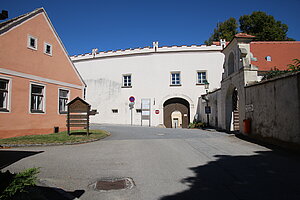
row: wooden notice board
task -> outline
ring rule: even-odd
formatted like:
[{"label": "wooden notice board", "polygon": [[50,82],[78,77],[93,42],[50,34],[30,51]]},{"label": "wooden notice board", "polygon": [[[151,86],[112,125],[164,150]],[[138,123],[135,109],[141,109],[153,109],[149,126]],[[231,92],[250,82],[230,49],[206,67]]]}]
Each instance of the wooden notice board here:
[{"label": "wooden notice board", "polygon": [[67,123],[68,135],[70,135],[70,131],[71,127],[81,127],[86,128],[87,132],[87,135],[89,135],[89,122],[90,110],[91,106],[87,102],[83,100],[79,97],[77,97],[71,101],[67,104],[68,108],[67,119]]}]

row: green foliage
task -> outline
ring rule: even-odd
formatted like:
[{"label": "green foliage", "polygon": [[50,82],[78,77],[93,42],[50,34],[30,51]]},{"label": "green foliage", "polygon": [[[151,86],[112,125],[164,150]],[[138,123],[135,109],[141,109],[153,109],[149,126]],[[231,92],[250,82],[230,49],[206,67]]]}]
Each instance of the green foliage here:
[{"label": "green foliage", "polygon": [[266,41],[294,41],[294,39],[287,37],[288,26],[280,21],[275,20],[275,18],[271,15],[267,15],[265,12],[257,11],[249,15],[244,15],[239,18],[239,25],[236,19],[232,17],[225,21],[217,24],[217,27],[215,28],[213,33],[208,40],[206,40],[204,44],[211,45],[213,41],[219,41],[220,39],[224,39],[227,41],[231,41],[236,33],[238,32],[237,30],[238,26],[241,32],[256,36],[255,40]]},{"label": "green foliage", "polygon": [[289,64],[287,65],[287,69],[282,71],[281,71],[275,67],[266,73],[262,79],[262,80],[266,80],[279,76],[283,74],[295,72],[300,71],[300,60],[298,59],[293,59],[294,63],[293,64]]},{"label": "green foliage", "polygon": [[265,41],[278,41],[287,40],[291,40],[293,39],[287,37],[288,26],[285,24],[281,23],[281,21],[278,21],[272,16],[260,11],[255,11],[257,12],[254,12],[250,15],[244,15],[239,18],[240,28],[241,32],[256,36],[256,40]]},{"label": "green foliage", "polygon": [[282,71],[281,71],[275,67],[273,68],[275,69],[272,69],[265,74],[262,79],[263,80],[267,80],[281,75],[287,73],[287,72],[286,70]]},{"label": "green foliage", "polygon": [[36,185],[37,179],[37,174],[39,173],[39,169],[37,168],[30,168],[16,174],[13,174],[8,171],[4,173],[0,173],[1,180],[0,189],[0,199],[2,200],[15,199],[25,199],[27,198],[23,198],[24,194],[28,193],[28,189],[31,187]]},{"label": "green foliage", "polygon": [[206,41],[205,42],[206,45],[211,45],[213,41],[219,41],[220,39],[224,39],[227,41],[228,41],[232,40],[235,34],[237,34],[237,28],[238,26],[237,21],[236,19],[231,17],[227,20],[223,22],[217,24],[217,28],[214,29],[214,32],[208,40]]},{"label": "green foliage", "polygon": [[300,71],[300,59],[293,59],[294,63],[293,64],[289,64],[288,66],[288,69],[292,71]]},{"label": "green foliage", "polygon": [[206,126],[207,125],[203,122],[194,122],[189,124],[189,128],[205,128]]}]

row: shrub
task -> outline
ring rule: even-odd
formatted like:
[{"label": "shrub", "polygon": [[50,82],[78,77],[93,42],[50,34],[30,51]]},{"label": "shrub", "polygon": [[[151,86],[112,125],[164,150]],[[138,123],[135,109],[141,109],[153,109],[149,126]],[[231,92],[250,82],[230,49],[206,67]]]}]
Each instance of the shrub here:
[{"label": "shrub", "polygon": [[1,179],[0,186],[0,198],[1,200],[16,199],[29,199],[23,196],[28,192],[29,188],[36,185],[37,179],[37,174],[39,173],[39,169],[37,168],[30,168],[16,174],[10,173],[11,172],[7,171],[4,173],[0,172],[0,181]]},{"label": "shrub", "polygon": [[206,126],[207,125],[203,122],[194,122],[189,124],[189,128],[205,128]]},{"label": "shrub", "polygon": [[269,71],[263,76],[262,80],[267,80],[272,78],[275,77],[279,76],[283,74],[295,72],[300,71],[300,59],[293,59],[293,64],[288,64],[287,67],[288,67],[287,69],[282,71],[278,69],[275,67]]}]

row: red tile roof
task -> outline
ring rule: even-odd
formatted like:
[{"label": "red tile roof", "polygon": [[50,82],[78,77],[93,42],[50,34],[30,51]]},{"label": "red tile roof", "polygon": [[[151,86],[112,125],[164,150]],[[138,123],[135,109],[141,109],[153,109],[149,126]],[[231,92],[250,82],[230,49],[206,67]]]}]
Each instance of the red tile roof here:
[{"label": "red tile roof", "polygon": [[[220,46],[220,44],[221,46],[220,41],[213,41],[212,44],[218,46]],[[226,41],[226,45],[229,45],[227,44],[231,43]]]},{"label": "red tile roof", "polygon": [[[300,41],[269,41],[271,42],[265,41],[252,41],[250,44],[250,50],[253,55],[254,58],[257,58],[257,61],[251,61],[251,65],[252,64],[258,67],[259,71],[267,71],[275,67],[279,69],[279,70],[283,70],[287,69],[287,65],[293,63],[293,59],[300,59]],[[267,55],[271,57],[271,61],[267,61],[266,59]]]},{"label": "red tile roof", "polygon": [[244,33],[239,33],[235,35],[235,37],[240,38],[254,38],[255,36]]}]

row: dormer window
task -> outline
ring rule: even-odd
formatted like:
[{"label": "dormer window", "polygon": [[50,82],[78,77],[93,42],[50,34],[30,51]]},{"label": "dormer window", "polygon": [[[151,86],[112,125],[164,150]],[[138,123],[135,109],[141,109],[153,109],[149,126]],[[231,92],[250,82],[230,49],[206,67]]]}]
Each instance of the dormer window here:
[{"label": "dormer window", "polygon": [[52,45],[48,43],[45,42],[44,45],[44,53],[48,55],[51,55],[52,57]]},{"label": "dormer window", "polygon": [[272,60],[271,56],[267,56],[265,57],[266,61],[272,61]]},{"label": "dormer window", "polygon": [[34,50],[37,50],[37,38],[36,38],[32,36],[28,36],[28,40],[27,47]]}]

